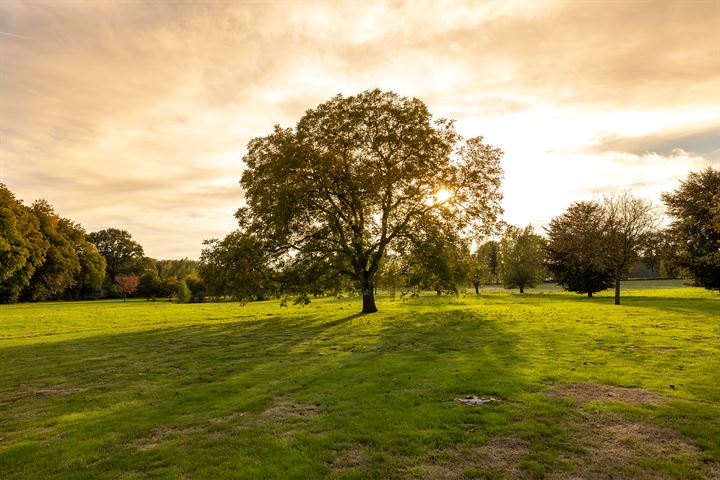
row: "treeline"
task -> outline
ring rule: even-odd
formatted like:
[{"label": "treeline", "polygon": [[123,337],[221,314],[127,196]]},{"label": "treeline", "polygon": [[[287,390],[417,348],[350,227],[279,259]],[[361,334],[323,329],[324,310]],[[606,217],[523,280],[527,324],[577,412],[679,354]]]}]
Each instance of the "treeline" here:
[{"label": "treeline", "polygon": [[[710,168],[691,173],[677,190],[661,195],[670,223],[664,227],[659,208],[648,201],[634,197],[628,193],[606,196],[599,200],[574,202],[563,213],[553,219],[540,235],[531,227],[506,226],[500,237],[480,244],[472,251],[472,241],[458,232],[439,229],[426,231],[427,238],[401,243],[384,257],[375,280],[375,286],[390,291],[404,290],[406,294],[426,290],[442,293],[456,293],[467,287],[474,287],[476,293],[486,283],[501,283],[507,288],[518,288],[521,292],[544,281],[556,282],[566,290],[590,296],[605,289],[615,289],[615,302],[620,302],[620,281],[627,278],[631,272],[640,272],[649,277],[690,278],[698,286],[720,291],[720,171]],[[308,302],[310,296],[338,295],[358,288],[337,266],[342,259],[325,256],[287,263],[280,261],[251,236],[238,229],[224,238],[206,241],[199,268],[208,295],[215,297],[227,296],[243,300],[257,300],[271,297],[292,298],[299,303]]]},{"label": "treeline", "polygon": [[[476,245],[460,231],[424,226],[422,237],[401,241],[383,257],[373,287],[411,295],[422,290],[454,294],[470,286],[477,293],[486,283],[501,283],[507,288],[518,288],[521,292],[544,281],[554,281],[569,291],[589,295],[614,287],[616,304],[620,299],[620,281],[633,272],[643,272],[650,277],[689,278],[698,286],[720,291],[720,171],[711,168],[690,174],[676,190],[661,195],[670,222],[665,228],[657,206],[626,193],[573,203],[539,234],[531,227],[505,226],[502,235]],[[112,298],[135,296],[151,299],[164,298],[180,302],[200,302],[207,298],[231,298],[243,301],[278,298],[306,304],[312,296],[338,295],[359,290],[356,282],[343,273],[346,258],[300,251],[292,258],[268,251],[256,238],[238,229],[222,239],[206,240],[199,263],[192,260],[155,260],[144,255],[143,247],[126,231],[112,228],[87,234],[79,224],[59,216],[45,200],[39,200],[27,207],[0,183],[0,302]]]},{"label": "treeline", "polygon": [[133,240],[128,231],[111,228],[88,234],[81,225],[58,215],[46,200],[38,200],[26,207],[5,185],[0,184],[0,303],[13,303],[21,301],[72,300],[114,298],[142,295],[148,298],[166,297],[180,301],[200,301],[204,295],[202,283],[197,273],[197,262],[189,259],[173,260],[158,260],[145,256],[143,247]]}]

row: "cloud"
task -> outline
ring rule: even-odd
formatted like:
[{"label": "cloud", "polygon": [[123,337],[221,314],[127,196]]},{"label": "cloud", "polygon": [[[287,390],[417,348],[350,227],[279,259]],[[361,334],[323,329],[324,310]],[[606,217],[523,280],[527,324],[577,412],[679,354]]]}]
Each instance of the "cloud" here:
[{"label": "cloud", "polygon": [[[274,124],[293,126],[304,112],[339,92],[347,95],[377,87],[421,98],[435,115],[456,118],[458,129],[466,136],[484,135],[487,141],[505,149],[507,218],[550,217],[573,197],[652,178],[653,185],[666,185],[667,174],[682,175],[702,162],[698,158],[718,158],[713,136],[720,124],[720,28],[720,3],[633,2],[608,4],[591,2],[369,3],[299,3],[31,2],[7,1],[0,3],[0,30],[18,36],[0,35],[0,97],[0,179],[24,199],[47,198],[63,214],[93,230],[113,226],[129,229],[153,257],[198,256],[203,238],[222,236],[236,226],[232,214],[243,200],[239,184],[245,147],[251,138],[268,133]],[[582,180],[588,171],[598,173],[593,181]]]},{"label": "cloud", "polygon": [[669,154],[675,151],[687,152],[697,156],[701,156],[715,162],[720,161],[720,124],[711,126],[703,126],[698,128],[687,130],[660,132],[650,135],[627,137],[614,136],[602,139],[596,147],[597,152],[628,152],[636,154],[652,153]]}]

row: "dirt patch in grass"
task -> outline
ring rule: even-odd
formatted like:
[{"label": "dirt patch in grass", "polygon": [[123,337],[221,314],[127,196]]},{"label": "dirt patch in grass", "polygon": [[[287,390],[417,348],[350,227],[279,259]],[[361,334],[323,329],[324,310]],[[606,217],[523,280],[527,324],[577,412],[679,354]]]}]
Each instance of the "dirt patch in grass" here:
[{"label": "dirt patch in grass", "polygon": [[529,479],[533,476],[519,467],[522,458],[531,451],[529,443],[515,436],[511,435],[506,437],[494,437],[481,446],[462,449],[458,448],[448,448],[434,451],[421,462],[415,462],[413,466],[406,469],[401,478],[412,479],[428,479],[455,480],[471,478],[496,478]]},{"label": "dirt patch in grass", "polygon": [[147,451],[155,448],[162,442],[174,436],[190,433],[196,430],[190,428],[159,427],[153,430],[147,437],[143,439],[135,446],[138,451]]},{"label": "dirt patch in grass", "polygon": [[720,480],[720,463],[716,462],[708,462],[706,464],[707,476],[708,480]]},{"label": "dirt patch in grass", "polygon": [[34,395],[37,397],[44,397],[57,396],[68,395],[83,392],[87,390],[85,388],[70,386],[56,386],[58,387],[39,389],[34,391]]},{"label": "dirt patch in grass", "polygon": [[634,420],[618,414],[598,413],[585,413],[570,427],[573,431],[573,443],[582,448],[584,452],[570,455],[566,454],[561,457],[574,469],[572,474],[560,473],[550,477],[562,479],[575,479],[596,480],[612,478],[629,478],[644,480],[675,478],[669,473],[651,468],[648,464],[658,462],[700,464],[699,450],[690,439],[671,429],[648,422]]},{"label": "dirt patch in grass", "polygon": [[222,416],[218,417],[215,417],[208,419],[208,423],[212,425],[233,422],[238,419],[245,416],[245,412],[236,412],[229,415]]},{"label": "dirt patch in grass", "polygon": [[590,402],[621,402],[633,404],[654,403],[660,403],[666,399],[648,390],[640,388],[630,388],[604,384],[584,383],[564,383],[554,385],[545,390],[545,394],[551,397],[572,400],[582,404]]},{"label": "dirt patch in grass", "polygon": [[[662,468],[662,463],[694,465],[698,469],[703,470],[698,448],[687,438],[675,431],[652,423],[634,420],[621,415],[601,413],[591,414],[584,413],[568,421],[566,426],[570,433],[568,444],[573,448],[566,451],[560,448],[551,453],[557,458],[557,463],[546,465],[543,478],[558,480],[595,480],[624,479],[649,480],[677,478],[677,474]],[[472,478],[489,478],[526,480],[538,477],[530,466],[534,457],[548,455],[542,441],[531,443],[512,434],[508,436],[492,438],[482,446],[461,450],[451,448],[435,451],[404,471],[402,478],[450,480]],[[714,479],[711,467],[706,465],[704,469],[708,472],[708,478]]]},{"label": "dirt patch in grass", "polygon": [[528,477],[528,473],[520,469],[519,465],[523,457],[530,452],[530,446],[528,442],[515,436],[509,436],[505,437],[496,437],[491,439],[477,450],[481,456],[478,466],[485,470],[501,472],[508,478],[515,478],[519,479]]},{"label": "dirt patch in grass", "polygon": [[319,414],[320,408],[318,405],[298,403],[287,397],[275,397],[273,406],[263,412],[260,417],[259,424],[272,423],[286,423],[315,416]]},{"label": "dirt patch in grass", "polygon": [[17,402],[29,398],[46,398],[69,395],[77,393],[86,392],[86,388],[71,386],[59,386],[36,389],[18,390],[11,391],[16,395],[8,396],[4,395],[4,391],[0,396],[0,404]]},{"label": "dirt patch in grass", "polygon": [[365,448],[361,445],[356,445],[338,452],[336,456],[331,462],[329,466],[330,472],[339,473],[360,467],[366,464],[368,460]]}]

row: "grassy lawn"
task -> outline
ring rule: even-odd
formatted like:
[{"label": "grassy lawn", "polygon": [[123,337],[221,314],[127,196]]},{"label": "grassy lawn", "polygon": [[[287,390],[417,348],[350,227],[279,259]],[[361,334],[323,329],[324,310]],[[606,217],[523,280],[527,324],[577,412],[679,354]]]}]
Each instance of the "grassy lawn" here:
[{"label": "grassy lawn", "polygon": [[[0,478],[116,479],[121,478],[630,478],[720,479],[720,296],[701,289],[628,283],[620,306],[612,306],[612,291],[593,298],[553,291],[525,293],[490,292],[462,297],[428,296],[402,301],[380,297],[378,314],[361,316],[358,298],[314,300],[309,306],[279,308],[277,300],[240,306],[234,303],[176,305],[163,302],[117,301],[0,305]],[[465,406],[454,400],[470,394],[497,400],[480,406]]]}]

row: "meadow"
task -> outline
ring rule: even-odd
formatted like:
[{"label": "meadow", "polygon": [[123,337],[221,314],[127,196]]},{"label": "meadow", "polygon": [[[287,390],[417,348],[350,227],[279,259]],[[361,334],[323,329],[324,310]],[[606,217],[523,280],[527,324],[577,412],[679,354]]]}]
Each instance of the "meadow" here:
[{"label": "meadow", "polygon": [[[362,301],[358,297],[314,299],[310,305],[279,307],[279,302],[180,304],[139,300],[0,305],[0,477],[5,479],[232,478],[399,478],[555,478],[720,479],[720,301],[718,294],[672,282],[627,282],[620,307],[612,304],[612,291],[591,298],[546,288],[524,294],[495,290],[455,297],[428,295],[403,301],[380,294],[377,314],[358,315]],[[464,405],[456,400],[473,394],[491,401],[482,405]]]}]

